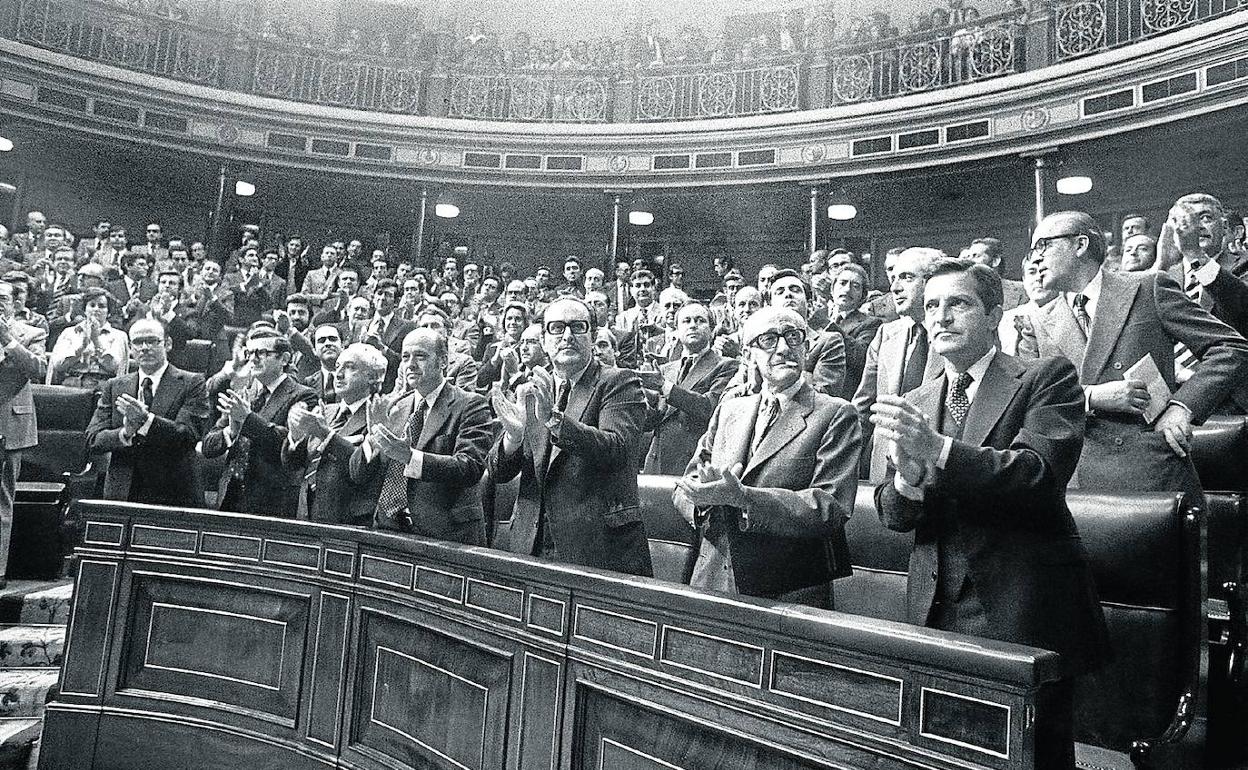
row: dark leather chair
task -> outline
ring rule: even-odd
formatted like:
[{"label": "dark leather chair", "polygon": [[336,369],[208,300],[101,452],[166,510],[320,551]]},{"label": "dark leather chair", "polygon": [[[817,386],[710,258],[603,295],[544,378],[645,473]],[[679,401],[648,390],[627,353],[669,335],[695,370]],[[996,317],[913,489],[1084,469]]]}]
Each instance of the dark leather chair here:
[{"label": "dark leather chair", "polygon": [[189,339],[179,353],[177,365],[184,370],[203,374],[207,373],[214,346],[214,341],[202,339]]},{"label": "dark leather chair", "polygon": [[649,545],[654,577],[672,582],[688,583],[697,557],[700,535],[673,507],[672,496],[678,476],[642,474],[637,478],[642,517]]},{"label": "dark leather chair", "polygon": [[[1088,553],[1114,648],[1114,659],[1108,666],[1081,680],[1076,697],[1076,733],[1081,756],[1091,757],[1089,766],[1180,766],[1166,751],[1186,752],[1185,736],[1196,714],[1203,674],[1205,586],[1201,572],[1204,514],[1175,494],[1097,495],[1072,492],[1067,498]],[[904,619],[906,578],[912,535],[889,531],[879,522],[870,485],[859,485],[854,514],[846,528],[854,575],[835,582],[835,599],[837,610],[893,620]]]},{"label": "dark leather chair", "polygon": [[20,481],[29,481],[61,483],[65,481],[64,473],[78,473],[88,466],[86,431],[96,406],[97,398],[95,391],[69,387],[36,384],[31,386],[38,423],[38,445],[23,452]]},{"label": "dark leather chair", "polygon": [[1192,459],[1204,490],[1248,492],[1248,417],[1216,415],[1201,425],[1193,428]]}]

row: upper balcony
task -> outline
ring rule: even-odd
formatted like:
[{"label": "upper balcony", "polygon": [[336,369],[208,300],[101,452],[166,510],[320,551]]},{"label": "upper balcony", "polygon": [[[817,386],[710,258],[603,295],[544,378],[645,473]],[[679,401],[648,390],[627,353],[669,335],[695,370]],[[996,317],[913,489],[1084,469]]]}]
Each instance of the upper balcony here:
[{"label": "upper balcony", "polygon": [[245,160],[379,172],[394,176],[567,185],[675,185],[813,178],[1027,151],[1241,103],[1248,76],[1246,0],[1034,0],[1032,5],[916,33],[848,44],[813,20],[811,42],[802,54],[659,67],[631,61],[589,70],[570,62],[548,69],[469,66],[448,62],[435,44],[401,48],[407,56],[339,52],[247,34],[238,19],[200,25],[179,17],[177,3],[142,3],[143,11],[101,0],[0,0],[0,61],[7,71],[0,87],[0,111],[124,137],[150,132],[154,142]]}]

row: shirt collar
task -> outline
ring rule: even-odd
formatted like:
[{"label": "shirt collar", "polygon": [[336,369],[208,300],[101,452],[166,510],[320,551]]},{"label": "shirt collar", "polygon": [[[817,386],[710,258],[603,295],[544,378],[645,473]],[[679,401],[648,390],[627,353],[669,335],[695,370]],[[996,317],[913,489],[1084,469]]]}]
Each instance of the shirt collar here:
[{"label": "shirt collar", "polygon": [[265,386],[257,381],[261,388],[267,390],[268,395],[272,395],[281,385],[286,378],[287,380],[287,374],[283,372],[274,382],[271,386]]},{"label": "shirt collar", "polygon": [[[976,385],[982,381],[987,369],[999,349],[994,344],[984,356],[979,359],[966,370],[972,377],[972,382]],[[950,362],[946,360],[945,365],[946,376],[951,383],[958,375],[958,373]]]},{"label": "shirt collar", "polygon": [[344,408],[352,415],[356,414],[368,401],[370,397],[366,396],[363,398],[359,399],[354,402],[343,404]]},{"label": "shirt collar", "polygon": [[1081,293],[1086,299],[1086,305],[1096,305],[1102,285],[1102,272],[1098,271],[1091,281],[1079,292],[1068,292],[1064,293],[1065,301],[1074,309],[1074,298]]},{"label": "shirt collar", "polygon": [[152,390],[154,394],[158,388],[169,366],[168,360],[157,371],[150,375],[146,374],[141,370],[137,371],[140,394],[142,389],[142,383],[144,379],[150,377],[152,381]]},{"label": "shirt collar", "polygon": [[576,385],[584,375],[592,362],[592,358],[580,371],[574,374],[566,380],[564,380],[556,374],[555,378],[557,382],[565,382],[570,387],[575,387]]},{"label": "shirt collar", "polygon": [[777,392],[773,392],[768,385],[764,384],[763,391],[764,398],[770,396],[776,398],[779,402],[781,407],[786,406],[796,395],[804,383],[803,379],[799,377],[793,384],[781,391]]},{"label": "shirt collar", "polygon": [[431,410],[436,402],[441,393],[445,388],[447,381],[444,379],[437,387],[428,394],[421,397],[425,402],[428,409]]}]

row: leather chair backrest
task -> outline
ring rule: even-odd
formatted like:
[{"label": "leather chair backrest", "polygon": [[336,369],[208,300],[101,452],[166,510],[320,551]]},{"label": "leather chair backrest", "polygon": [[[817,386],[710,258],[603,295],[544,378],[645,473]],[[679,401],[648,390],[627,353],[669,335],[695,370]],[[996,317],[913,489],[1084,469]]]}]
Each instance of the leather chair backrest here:
[{"label": "leather chair backrest", "polygon": [[64,472],[77,473],[87,465],[86,431],[96,406],[97,396],[93,390],[54,385],[31,384],[38,425],[38,445],[23,452],[21,475],[22,481],[62,482]]},{"label": "leather chair backrest", "polygon": [[672,502],[672,495],[678,476],[641,474],[638,478],[638,487],[642,518],[649,544],[654,577],[673,582],[688,583],[696,560],[700,536],[676,510]]},{"label": "leather chair backrest", "polygon": [[214,345],[213,341],[202,339],[189,339],[179,353],[177,365],[184,370],[203,374],[207,372]]},{"label": "leather chair backrest", "polygon": [[1192,458],[1203,488],[1207,491],[1229,491],[1248,492],[1248,416],[1213,416],[1202,425],[1193,428]]},{"label": "leather chair backrest", "polygon": [[[1178,494],[1102,495],[1073,492],[1067,498],[1087,552],[1113,644],[1114,658],[1106,667],[1080,680],[1076,698],[1076,733],[1078,741],[1127,752],[1133,740],[1157,738],[1170,724],[1181,695],[1193,686],[1200,653],[1203,599],[1199,559],[1199,535],[1185,520],[1185,506]],[[906,575],[913,535],[888,531],[878,520],[871,485],[859,485],[854,514],[845,527],[854,575],[835,582],[836,610],[893,620],[905,620]]]},{"label": "leather chair backrest", "polygon": [[854,575],[834,581],[834,606],[839,611],[902,622],[906,622],[906,590],[909,556],[913,542],[913,534],[890,531],[880,522],[874,501],[874,487],[865,483],[858,486],[853,514],[845,526]]}]

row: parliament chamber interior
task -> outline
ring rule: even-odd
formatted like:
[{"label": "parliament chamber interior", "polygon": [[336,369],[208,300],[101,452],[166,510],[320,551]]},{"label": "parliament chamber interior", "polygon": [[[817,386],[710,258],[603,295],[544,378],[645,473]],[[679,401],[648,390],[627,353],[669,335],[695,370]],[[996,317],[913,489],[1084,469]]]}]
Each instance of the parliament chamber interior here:
[{"label": "parliament chamber interior", "polygon": [[0,0],[0,769],[719,770],[987,770],[1248,768],[1248,108],[1248,3],[1238,0],[253,0]]}]

